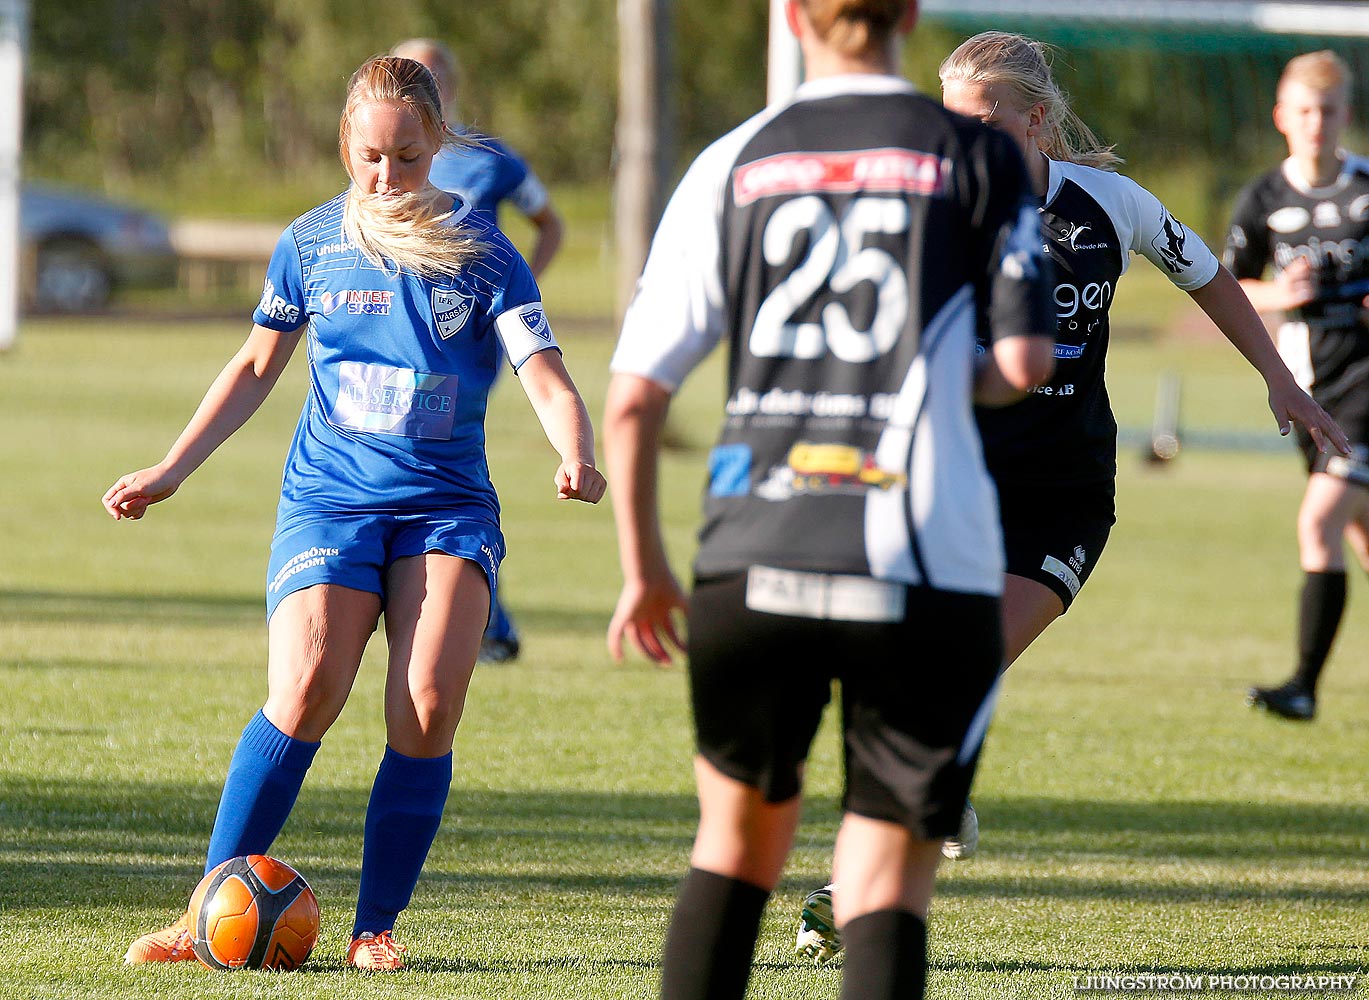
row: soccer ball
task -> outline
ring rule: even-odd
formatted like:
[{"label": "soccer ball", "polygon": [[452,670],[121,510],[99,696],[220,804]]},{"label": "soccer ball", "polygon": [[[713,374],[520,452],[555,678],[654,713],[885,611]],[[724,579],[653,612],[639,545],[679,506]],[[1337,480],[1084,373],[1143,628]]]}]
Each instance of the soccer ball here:
[{"label": "soccer ball", "polygon": [[214,970],[255,969],[293,970],[301,966],[312,950],[319,935],[320,919],[317,898],[303,877],[286,863],[264,855],[248,855],[227,860],[207,873],[196,887],[189,903],[190,926],[195,954],[204,965]]}]

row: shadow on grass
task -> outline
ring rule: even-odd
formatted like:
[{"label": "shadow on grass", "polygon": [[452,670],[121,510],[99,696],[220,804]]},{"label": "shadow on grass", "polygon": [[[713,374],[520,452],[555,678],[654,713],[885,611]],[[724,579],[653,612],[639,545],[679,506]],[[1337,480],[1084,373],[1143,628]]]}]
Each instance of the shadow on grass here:
[{"label": "shadow on grass", "polygon": [[[90,593],[0,590],[0,621],[40,624],[58,623],[77,627],[91,625],[145,623],[180,625],[243,625],[265,629],[265,601],[260,593],[248,595]],[[521,605],[514,608],[519,625],[526,634],[601,638],[612,609],[586,610],[566,607]],[[46,665],[49,661],[35,662],[31,665]]]},{"label": "shadow on grass", "polygon": [[[1310,862],[1358,865],[1364,860],[1369,807],[1360,805],[1239,804],[1212,802],[1155,805],[1023,798],[982,800],[986,856],[1013,863],[1015,851],[1038,862],[1046,874],[1005,875],[1001,865],[951,870],[938,892],[968,899],[1098,899],[1177,903],[1298,900],[1369,906],[1369,887],[1360,881],[1329,885],[1324,877],[1304,877],[1294,870]],[[507,792],[463,789],[457,781],[425,880],[493,892],[671,893],[692,838],[698,812],[693,795],[658,795],[579,791]],[[123,902],[151,901],[198,877],[198,864],[217,805],[218,787],[205,782],[58,781],[0,776],[0,904],[18,907],[83,907],[117,881]],[[306,788],[280,841],[321,886],[354,886],[369,788]],[[1152,876],[1146,862],[1203,865],[1201,881],[1188,882],[1172,868]],[[781,891],[801,891],[811,887],[791,876]],[[1235,874],[1211,871],[1214,858],[1228,863]],[[1276,869],[1279,877],[1252,879],[1249,873]],[[819,799],[818,811],[831,814],[833,803]]]},{"label": "shadow on grass", "polygon": [[[477,959],[465,959],[423,954],[406,956],[406,970],[418,974],[442,974],[525,975],[532,972],[582,971],[588,973],[613,970],[639,972],[659,971],[660,961],[655,961],[571,956],[521,960]],[[341,958],[321,958],[316,954],[293,974],[354,975],[352,968]],[[763,964],[757,962],[757,967],[764,968]]]},{"label": "shadow on grass", "polygon": [[265,604],[262,595],[152,594],[143,595],[114,593],[22,591],[0,590],[0,618],[13,622],[60,623],[76,627],[84,625],[132,622],[186,624],[265,623]]}]

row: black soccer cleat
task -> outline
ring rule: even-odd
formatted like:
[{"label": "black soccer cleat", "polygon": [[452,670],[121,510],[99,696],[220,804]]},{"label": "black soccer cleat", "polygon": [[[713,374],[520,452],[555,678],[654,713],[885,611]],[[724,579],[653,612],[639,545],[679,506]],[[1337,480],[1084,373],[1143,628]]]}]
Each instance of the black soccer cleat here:
[{"label": "black soccer cleat", "polygon": [[1298,721],[1309,721],[1314,718],[1316,707],[1315,697],[1301,684],[1296,681],[1290,681],[1280,686],[1271,688],[1251,687],[1247,694],[1247,704],[1253,707],[1262,707],[1272,713],[1287,719]]}]

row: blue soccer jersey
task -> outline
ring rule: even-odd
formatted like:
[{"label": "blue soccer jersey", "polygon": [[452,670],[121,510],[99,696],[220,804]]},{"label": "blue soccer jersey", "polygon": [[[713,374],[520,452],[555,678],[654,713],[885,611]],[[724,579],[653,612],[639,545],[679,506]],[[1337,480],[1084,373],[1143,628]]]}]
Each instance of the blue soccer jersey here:
[{"label": "blue soccer jersey", "polygon": [[544,185],[519,156],[498,140],[481,137],[476,145],[441,150],[433,162],[430,173],[430,182],[439,189],[460,195],[474,206],[476,214],[497,225],[498,206],[506,200],[511,201],[524,215],[533,216],[547,206],[549,197]]},{"label": "blue soccer jersey", "polygon": [[292,331],[306,323],[310,387],[285,464],[279,523],[308,512],[449,512],[498,525],[498,501],[489,477],[484,447],[484,421],[488,390],[495,377],[501,344],[515,370],[535,352],[556,347],[534,279],[523,259],[498,230],[475,216],[460,198],[452,222],[468,227],[481,245],[476,257],[457,274],[435,281],[373,265],[346,238],[342,226],[345,193],[295,220],[283,233],[271,259],[254,322],[271,330]]}]

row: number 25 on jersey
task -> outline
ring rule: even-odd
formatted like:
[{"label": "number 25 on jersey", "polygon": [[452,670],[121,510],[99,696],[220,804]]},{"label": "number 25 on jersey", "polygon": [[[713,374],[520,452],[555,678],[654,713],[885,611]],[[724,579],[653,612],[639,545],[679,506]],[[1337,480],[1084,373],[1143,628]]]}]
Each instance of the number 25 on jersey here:
[{"label": "number 25 on jersey", "polygon": [[[809,194],[783,203],[766,222],[761,245],[767,263],[778,268],[790,258],[795,241],[806,234],[810,250],[769,294],[758,310],[749,341],[750,352],[757,357],[821,358],[829,349],[839,359],[853,363],[869,362],[890,351],[905,327],[908,311],[908,287],[905,272],[891,253],[876,246],[861,246],[873,234],[898,234],[906,232],[910,223],[908,204],[899,198],[865,196],[854,199],[838,219],[825,200]],[[855,329],[847,308],[835,298],[822,307],[821,322],[794,322],[796,313],[825,289],[841,296],[863,282],[873,283],[877,301],[868,331]]]}]

